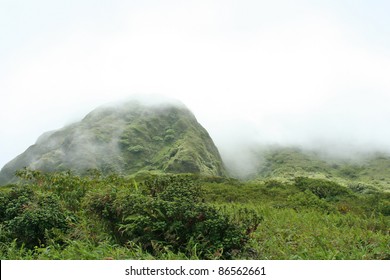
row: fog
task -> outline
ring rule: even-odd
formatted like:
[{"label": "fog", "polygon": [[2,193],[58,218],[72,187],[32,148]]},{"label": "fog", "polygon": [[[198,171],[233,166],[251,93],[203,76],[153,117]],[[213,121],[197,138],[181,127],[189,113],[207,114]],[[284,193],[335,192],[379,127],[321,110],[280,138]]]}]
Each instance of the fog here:
[{"label": "fog", "polygon": [[0,1],[0,91],[1,97],[0,120],[0,167],[5,164],[35,142],[41,134],[81,119],[94,108],[112,102],[119,102],[134,95],[144,96],[153,103],[156,94],[179,100],[193,112],[199,121],[209,132],[225,160],[238,168],[250,169],[253,162],[251,148],[259,143],[263,145],[294,145],[310,150],[321,150],[324,154],[347,158],[373,151],[390,151],[390,132],[387,128],[390,118],[390,78],[390,19],[387,13],[390,4],[384,1],[324,1],[312,1],[136,1],[42,1]]}]

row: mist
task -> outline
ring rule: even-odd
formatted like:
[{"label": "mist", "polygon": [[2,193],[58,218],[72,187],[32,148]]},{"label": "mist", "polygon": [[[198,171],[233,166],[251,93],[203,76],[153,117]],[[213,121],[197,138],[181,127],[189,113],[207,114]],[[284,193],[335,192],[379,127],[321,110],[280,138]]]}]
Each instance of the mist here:
[{"label": "mist", "polygon": [[5,164],[35,142],[42,133],[59,128],[79,120],[98,106],[127,99],[135,95],[143,97],[143,102],[160,103],[155,94],[177,100],[187,106],[210,134],[225,161],[231,168],[244,173],[252,172],[256,168],[253,150],[257,145],[296,146],[309,151],[316,150],[327,156],[350,159],[379,151],[390,153],[390,132],[387,128],[390,118],[390,112],[387,107],[390,102],[390,20],[385,12],[389,8],[387,3],[364,3],[329,1],[320,4],[303,1],[188,1],[148,1],[148,4],[136,1],[115,1],[105,4],[88,1],[74,1],[51,3],[44,1],[18,1],[0,4],[0,33],[4,39],[0,49],[0,90],[1,94],[0,127],[0,167]]}]

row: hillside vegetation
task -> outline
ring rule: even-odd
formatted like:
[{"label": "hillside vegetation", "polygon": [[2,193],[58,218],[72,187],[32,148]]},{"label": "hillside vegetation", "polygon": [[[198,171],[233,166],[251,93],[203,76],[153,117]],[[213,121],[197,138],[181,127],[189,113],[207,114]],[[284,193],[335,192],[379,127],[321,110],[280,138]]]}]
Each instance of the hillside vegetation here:
[{"label": "hillside vegetation", "polygon": [[206,175],[221,176],[226,174],[220,155],[208,133],[197,121],[193,114],[183,105],[166,103],[155,105],[146,104],[136,101],[131,101],[121,105],[98,108],[87,115],[83,120],[65,127],[59,130],[45,133],[31,146],[23,153],[4,166],[0,173],[0,185],[15,181],[14,172],[21,169],[27,168],[49,172],[71,170],[79,174],[84,174],[89,169],[96,169],[105,174],[113,173],[124,174],[130,174],[140,171],[148,171],[180,173],[198,173]]},{"label": "hillside vegetation", "polygon": [[[315,152],[289,147],[252,147],[249,160],[240,162],[241,156],[226,170],[217,148],[207,132],[188,109],[179,104],[144,104],[134,101],[122,105],[100,108],[91,112],[81,121],[52,132],[47,132],[22,154],[4,166],[0,173],[0,259],[390,259],[390,156],[382,154],[372,154],[352,160],[330,158]],[[251,174],[234,173],[234,166],[241,170],[251,170]]]},{"label": "hillside vegetation", "polygon": [[49,174],[28,170],[23,170],[17,173],[24,180],[18,185],[9,185],[2,188],[0,194],[0,259],[390,259],[390,194],[378,191],[350,188],[329,180],[298,177],[288,183],[279,180],[253,181],[244,182],[220,177],[207,177],[191,174],[175,175],[171,174],[159,175],[145,172],[126,177],[115,175],[104,176],[95,170],[84,176],[79,176],[66,172]]},{"label": "hillside vegetation", "polygon": [[382,153],[373,153],[353,159],[346,159],[327,157],[314,151],[306,151],[298,148],[290,147],[263,147],[253,152],[253,157],[259,160],[257,171],[246,177],[252,179],[256,178],[263,179],[276,179],[284,181],[290,181],[300,176],[314,178],[331,180],[350,187],[363,188],[367,191],[367,189],[377,189],[385,191],[390,191],[390,156]]}]

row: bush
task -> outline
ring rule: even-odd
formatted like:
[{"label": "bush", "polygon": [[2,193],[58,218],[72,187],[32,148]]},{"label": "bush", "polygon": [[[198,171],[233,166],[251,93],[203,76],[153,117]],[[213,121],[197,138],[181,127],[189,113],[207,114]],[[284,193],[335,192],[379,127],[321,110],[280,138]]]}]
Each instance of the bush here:
[{"label": "bush", "polygon": [[19,245],[23,244],[29,248],[40,245],[45,242],[47,236],[50,232],[57,231],[64,232],[68,230],[69,226],[67,217],[67,213],[60,205],[58,197],[53,194],[38,194],[27,188],[14,188],[7,194],[3,196],[0,202],[0,208],[5,209],[1,219],[3,226],[3,230],[8,233],[10,239],[16,239]]},{"label": "bush", "polygon": [[81,201],[87,191],[87,186],[99,179],[100,175],[99,170],[89,170],[86,172],[89,177],[83,177],[75,175],[70,171],[50,173],[45,173],[35,170],[24,169],[16,172],[16,175],[31,186],[32,185],[39,186],[40,190],[48,191],[57,195],[66,208],[73,211],[77,210],[80,206]]},{"label": "bush", "polygon": [[360,167],[354,166],[343,166],[343,167],[339,169],[339,174],[342,176],[344,176],[350,179],[356,179],[358,176],[361,169]]},{"label": "bush", "polygon": [[380,201],[378,209],[380,213],[381,213],[385,216],[390,216],[390,201],[388,200],[382,200],[384,201]]},{"label": "bush", "polygon": [[355,193],[362,194],[373,194],[378,193],[378,190],[377,190],[373,187],[372,186],[361,183],[350,183],[348,186],[351,191]]},{"label": "bush", "polygon": [[352,194],[350,190],[334,182],[326,180],[320,179],[315,179],[303,177],[296,177],[295,180],[295,186],[299,188],[302,191],[309,190],[319,198],[323,198],[329,200],[336,200],[340,197]]},{"label": "bush", "polygon": [[96,196],[89,206],[92,211],[107,221],[115,221],[114,229],[121,234],[121,242],[136,242],[141,245],[143,249],[155,254],[157,254],[160,247],[166,248],[174,252],[183,252],[188,251],[190,246],[196,246],[199,256],[207,258],[216,255],[223,258],[229,258],[234,250],[241,250],[249,238],[251,233],[256,229],[261,219],[256,213],[249,211],[239,220],[235,220],[215,207],[203,203],[202,190],[199,186],[194,185],[189,176],[160,176],[148,180],[138,189],[134,188],[133,191],[119,192],[114,194],[110,191],[100,195],[100,202],[96,204]]},{"label": "bush", "polygon": [[132,146],[128,148],[128,151],[134,154],[138,154],[143,152],[144,150],[145,152],[145,148],[141,145],[135,145],[137,146]]},{"label": "bush", "polygon": [[154,136],[152,139],[157,142],[159,142],[163,141],[163,138],[159,136]]},{"label": "bush", "polygon": [[176,133],[174,129],[168,128],[170,129],[166,129],[165,133],[168,134],[175,135]]},{"label": "bush", "polygon": [[165,134],[164,141],[166,142],[170,142],[174,140],[175,138],[175,136],[171,134],[167,134],[166,136]]},{"label": "bush", "polygon": [[310,191],[308,190],[303,191],[305,192],[301,192],[293,195],[288,198],[288,206],[289,206],[295,210],[299,211],[303,209],[314,209],[318,211],[323,212],[327,214],[331,213],[335,211],[335,208],[333,207],[323,199],[321,199]]},{"label": "bush", "polygon": [[270,180],[266,180],[264,183],[264,186],[267,188],[278,188],[285,189],[286,187],[286,183],[281,182],[277,180],[271,179]]}]

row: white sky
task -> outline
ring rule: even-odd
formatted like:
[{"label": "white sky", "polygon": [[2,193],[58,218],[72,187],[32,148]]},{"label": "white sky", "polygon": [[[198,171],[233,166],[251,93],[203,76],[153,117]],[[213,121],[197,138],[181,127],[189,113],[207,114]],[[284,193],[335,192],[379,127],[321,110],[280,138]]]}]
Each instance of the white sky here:
[{"label": "white sky", "polygon": [[179,99],[192,110],[200,122],[209,131],[222,153],[242,142],[259,141],[265,143],[316,145],[340,143],[349,147],[390,149],[390,15],[390,2],[373,0],[349,1],[332,0],[326,1],[261,1],[239,0],[149,1],[25,0],[0,0],[0,167],[22,152],[46,131],[60,128],[69,123],[78,120],[97,106],[138,94],[160,94]]}]

